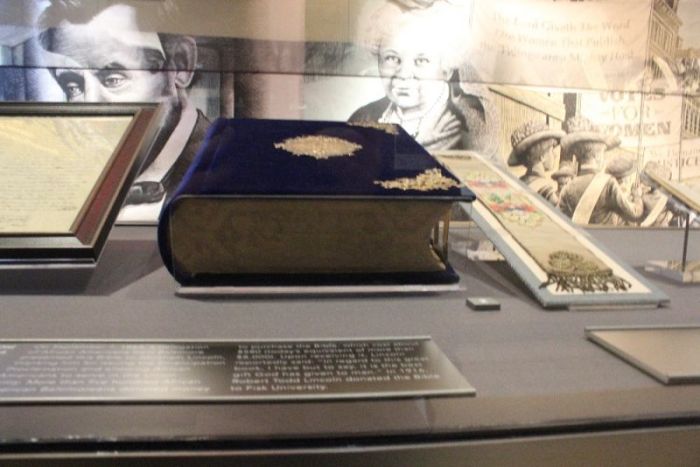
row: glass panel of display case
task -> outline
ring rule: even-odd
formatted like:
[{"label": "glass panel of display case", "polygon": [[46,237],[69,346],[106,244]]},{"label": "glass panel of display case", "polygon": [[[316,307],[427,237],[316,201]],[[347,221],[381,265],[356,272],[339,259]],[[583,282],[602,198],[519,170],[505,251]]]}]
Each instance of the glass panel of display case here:
[{"label": "glass panel of display case", "polygon": [[[600,132],[620,135],[621,147],[605,156],[610,160],[620,154],[633,159],[632,185],[639,185],[638,174],[649,159],[672,165],[674,177],[691,178],[696,164],[691,164],[698,118],[694,94],[697,87],[697,1],[647,2],[634,1],[570,2],[542,0],[330,0],[214,0],[203,7],[193,0],[152,1],[62,2],[3,0],[0,27],[0,98],[5,100],[114,102],[123,101],[172,102],[172,141],[162,158],[171,162],[191,160],[193,148],[211,120],[219,116],[229,117],[346,120],[359,117],[402,124],[429,150],[456,149],[476,150],[496,163],[505,163],[511,150],[511,135],[520,126],[535,120],[556,128],[572,117],[585,116]],[[122,223],[155,223],[161,204],[147,209],[131,209],[119,216]],[[184,172],[169,163],[148,178],[173,189]],[[664,221],[644,223],[647,216],[602,225],[675,225]],[[401,98],[398,83],[409,83],[414,99]],[[555,160],[546,175],[565,179]],[[685,93],[682,116],[678,96]],[[462,134],[458,144],[451,137],[455,131]],[[675,138],[680,128],[682,144]]]}]

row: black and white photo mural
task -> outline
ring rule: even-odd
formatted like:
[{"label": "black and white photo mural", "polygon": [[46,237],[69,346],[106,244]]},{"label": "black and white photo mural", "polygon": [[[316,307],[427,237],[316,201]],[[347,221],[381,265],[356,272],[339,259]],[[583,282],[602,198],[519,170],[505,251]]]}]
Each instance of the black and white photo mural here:
[{"label": "black and white photo mural", "polygon": [[3,100],[88,102],[163,101],[168,110],[167,130],[144,167],[119,218],[124,222],[154,221],[191,160],[209,122],[219,116],[232,117],[388,122],[400,124],[429,150],[460,149],[475,151],[510,171],[578,223],[611,226],[677,226],[681,222],[674,206],[645,183],[644,170],[654,170],[694,188],[700,185],[700,0],[208,0],[206,9],[194,0],[0,0],[0,96]]}]

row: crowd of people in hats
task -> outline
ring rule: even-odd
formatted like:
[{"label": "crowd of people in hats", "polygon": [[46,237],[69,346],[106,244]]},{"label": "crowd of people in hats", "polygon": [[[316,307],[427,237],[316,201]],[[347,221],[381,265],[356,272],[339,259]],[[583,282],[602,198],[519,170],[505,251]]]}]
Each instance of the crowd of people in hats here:
[{"label": "crowd of people in hats", "polygon": [[[520,126],[511,135],[512,151],[507,159],[508,166],[524,166],[526,172],[520,177],[521,181],[578,224],[588,224],[630,226],[677,226],[682,217],[668,198],[653,188],[642,174],[647,170],[653,170],[671,179],[670,170],[658,164],[650,163],[643,170],[641,176],[637,176],[637,163],[634,155],[618,148],[620,140],[614,136],[606,135],[597,130],[590,120],[582,116],[573,116],[565,122],[562,130],[550,128],[546,123],[531,121]],[[560,146],[559,165],[552,173],[556,147]]]}]

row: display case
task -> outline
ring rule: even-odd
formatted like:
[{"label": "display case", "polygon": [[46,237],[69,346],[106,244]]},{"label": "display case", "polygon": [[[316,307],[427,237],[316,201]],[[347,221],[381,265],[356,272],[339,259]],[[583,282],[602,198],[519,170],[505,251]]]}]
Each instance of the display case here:
[{"label": "display case", "polygon": [[[665,178],[694,191],[697,182],[699,133],[697,28],[700,9],[695,1],[404,0],[18,1],[10,0],[0,10],[0,98],[5,101],[161,104],[164,118],[160,134],[146,155],[95,267],[90,270],[38,268],[0,269],[0,465],[463,465],[696,465],[700,463],[700,387],[695,384],[666,386],[586,340],[586,328],[697,325],[697,289],[644,271],[647,260],[678,257],[678,239],[687,233],[687,257],[700,258],[698,234],[691,221],[640,176],[643,168],[655,163]],[[627,303],[624,309],[601,300],[583,310],[543,309],[540,272],[524,277],[529,260],[494,235],[504,225],[493,215],[487,229],[481,216],[493,191],[480,187],[474,209],[453,208],[450,224],[442,223],[431,239],[451,239],[433,250],[448,257],[458,282],[450,289],[322,293],[315,289],[259,294],[178,296],[178,285],[164,265],[157,247],[157,218],[175,195],[217,117],[296,121],[329,120],[358,125],[399,125],[427,151],[473,151],[536,206],[555,212],[553,219],[620,264],[613,267],[653,292],[653,301]],[[249,391],[269,391],[261,379],[286,377],[287,390],[296,385],[270,355],[269,374],[232,376],[233,364],[201,346],[228,342],[248,358],[258,343],[275,343],[286,358],[316,345],[327,364],[341,362],[332,350],[344,342],[346,371],[369,371],[363,377],[437,379],[449,373],[458,382],[456,391],[424,392],[409,380],[403,393],[357,393],[352,397],[319,397],[319,388],[296,398],[201,398],[163,396],[124,398],[101,397],[110,384],[153,391],[177,385],[186,393],[201,389],[199,378],[211,370],[226,393],[250,378]],[[485,261],[466,255],[471,245],[493,243],[507,260]],[[426,342],[433,354],[391,354],[410,338]],[[390,345],[375,365],[353,342]],[[477,298],[501,305],[483,312],[467,307]],[[18,341],[38,344],[21,360],[15,352]],[[78,357],[61,344],[88,345]],[[57,397],[56,387],[70,387],[76,397]],[[73,135],[80,145],[93,144],[80,132]],[[119,372],[102,371],[106,360],[119,367]],[[22,142],[42,142],[30,131]],[[18,384],[32,367],[31,383]],[[393,169],[406,169],[396,158]]]}]

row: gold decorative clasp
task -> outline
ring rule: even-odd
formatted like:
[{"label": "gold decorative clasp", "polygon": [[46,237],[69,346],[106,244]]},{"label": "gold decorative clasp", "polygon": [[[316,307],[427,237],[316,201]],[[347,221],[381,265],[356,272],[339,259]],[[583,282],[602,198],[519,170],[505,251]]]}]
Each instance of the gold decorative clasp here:
[{"label": "gold decorative clasp", "polygon": [[395,124],[387,123],[383,123],[367,121],[361,121],[357,122],[350,122],[349,125],[359,127],[376,129],[377,130],[382,131],[390,135],[398,135],[398,129]]},{"label": "gold decorative clasp", "polygon": [[439,169],[435,168],[424,171],[413,178],[402,178],[386,181],[375,181],[373,183],[381,186],[386,189],[397,189],[405,191],[410,190],[423,191],[446,190],[453,187],[459,187],[461,183],[451,178],[445,177]]}]

